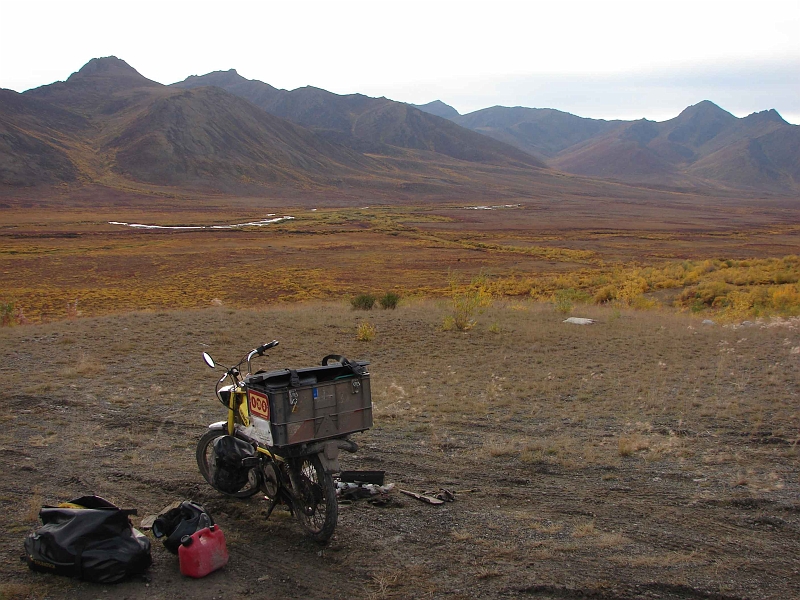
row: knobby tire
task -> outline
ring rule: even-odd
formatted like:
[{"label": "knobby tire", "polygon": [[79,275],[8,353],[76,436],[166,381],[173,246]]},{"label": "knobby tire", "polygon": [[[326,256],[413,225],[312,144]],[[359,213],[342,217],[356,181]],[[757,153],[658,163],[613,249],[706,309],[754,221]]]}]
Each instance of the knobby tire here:
[{"label": "knobby tire", "polygon": [[306,531],[315,541],[324,542],[330,538],[336,526],[338,517],[338,506],[332,475],[324,470],[318,455],[304,457],[297,460],[292,467],[295,471],[295,478],[300,488],[297,492],[297,496],[294,500],[296,517]]}]

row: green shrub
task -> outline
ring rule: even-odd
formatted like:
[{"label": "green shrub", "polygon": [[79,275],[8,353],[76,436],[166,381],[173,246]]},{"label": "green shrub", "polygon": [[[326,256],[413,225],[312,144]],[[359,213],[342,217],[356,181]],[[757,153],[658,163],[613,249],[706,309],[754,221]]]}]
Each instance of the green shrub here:
[{"label": "green shrub", "polygon": [[396,309],[398,304],[400,300],[400,296],[393,292],[388,292],[379,299],[380,306],[384,309]]},{"label": "green shrub", "polygon": [[563,294],[564,290],[558,290],[554,295],[553,300],[553,304],[556,311],[563,314],[569,314],[572,310],[574,305],[571,299],[568,294]]},{"label": "green shrub", "polygon": [[701,310],[703,306],[717,308],[727,305],[727,295],[734,289],[729,285],[720,281],[713,281],[711,282],[704,282],[695,287],[688,288],[683,291],[679,297],[679,301],[691,307],[695,311]]},{"label": "green shrub", "polygon": [[556,310],[563,314],[570,314],[575,303],[586,303],[591,299],[588,293],[582,290],[578,290],[571,288],[561,289],[556,291],[553,296],[553,303]]},{"label": "green shrub", "polygon": [[374,307],[376,300],[375,296],[371,294],[360,294],[351,299],[351,305],[354,310],[370,310]]}]

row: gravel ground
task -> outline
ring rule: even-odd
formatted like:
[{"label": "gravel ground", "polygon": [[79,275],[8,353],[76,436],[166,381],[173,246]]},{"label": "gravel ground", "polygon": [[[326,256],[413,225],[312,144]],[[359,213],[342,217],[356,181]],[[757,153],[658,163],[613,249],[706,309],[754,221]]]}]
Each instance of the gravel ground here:
[{"label": "gravel ground", "polygon": [[[582,308],[573,314],[598,319],[594,326],[569,325],[548,306],[523,303],[497,304],[478,317],[478,324],[468,332],[442,331],[445,304],[407,302],[395,311],[356,312],[336,303],[249,311],[218,308],[199,311],[135,313],[0,329],[4,410],[0,435],[0,506],[6,521],[1,539],[0,598],[217,598],[247,595],[262,598],[681,598],[755,599],[800,597],[800,326],[797,321],[763,322],[741,327],[705,325],[687,316]],[[215,375],[203,365],[199,354],[206,349],[221,363],[232,363],[249,349],[274,337],[282,341],[269,357],[271,366],[310,366],[331,352],[370,360],[375,414],[374,429],[356,436],[361,450],[343,460],[343,468],[381,470],[396,487],[385,507],[361,500],[341,505],[338,529],[327,546],[311,542],[287,512],[277,511],[266,522],[264,499],[234,500],[219,495],[202,480],[194,463],[194,446],[207,424],[225,417],[212,395]],[[143,517],[176,500],[194,498],[211,512],[228,537],[229,566],[199,581],[180,576],[176,558],[154,541],[149,575],[114,586],[101,586],[30,572],[21,560],[23,537],[36,526],[38,507],[94,492]],[[435,507],[396,492],[400,488],[418,492],[452,490],[456,501]],[[356,326],[364,320],[374,324],[377,334],[372,342],[356,341]]]}]

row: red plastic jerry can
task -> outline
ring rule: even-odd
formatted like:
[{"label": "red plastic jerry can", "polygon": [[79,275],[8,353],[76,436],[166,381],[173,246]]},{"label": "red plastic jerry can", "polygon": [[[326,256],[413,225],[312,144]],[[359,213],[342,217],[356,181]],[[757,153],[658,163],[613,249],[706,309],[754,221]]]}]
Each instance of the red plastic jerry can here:
[{"label": "red plastic jerry can", "polygon": [[201,578],[226,565],[229,559],[224,534],[217,524],[200,530],[189,536],[184,536],[178,549],[180,571],[184,575],[196,578]]}]

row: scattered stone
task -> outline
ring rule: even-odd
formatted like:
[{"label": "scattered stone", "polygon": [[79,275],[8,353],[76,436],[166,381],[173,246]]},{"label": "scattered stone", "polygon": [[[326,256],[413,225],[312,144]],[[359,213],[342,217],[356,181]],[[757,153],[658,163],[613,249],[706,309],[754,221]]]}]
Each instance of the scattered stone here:
[{"label": "scattered stone", "polygon": [[221,299],[215,298],[210,301],[210,304],[213,306],[223,306],[223,303]]},{"label": "scattered stone", "polygon": [[597,321],[589,318],[569,317],[562,322],[580,325],[588,325],[593,324]]},{"label": "scattered stone", "polygon": [[703,325],[707,325],[711,326],[715,325],[715,322],[712,320],[708,319],[704,319],[702,322]]}]

